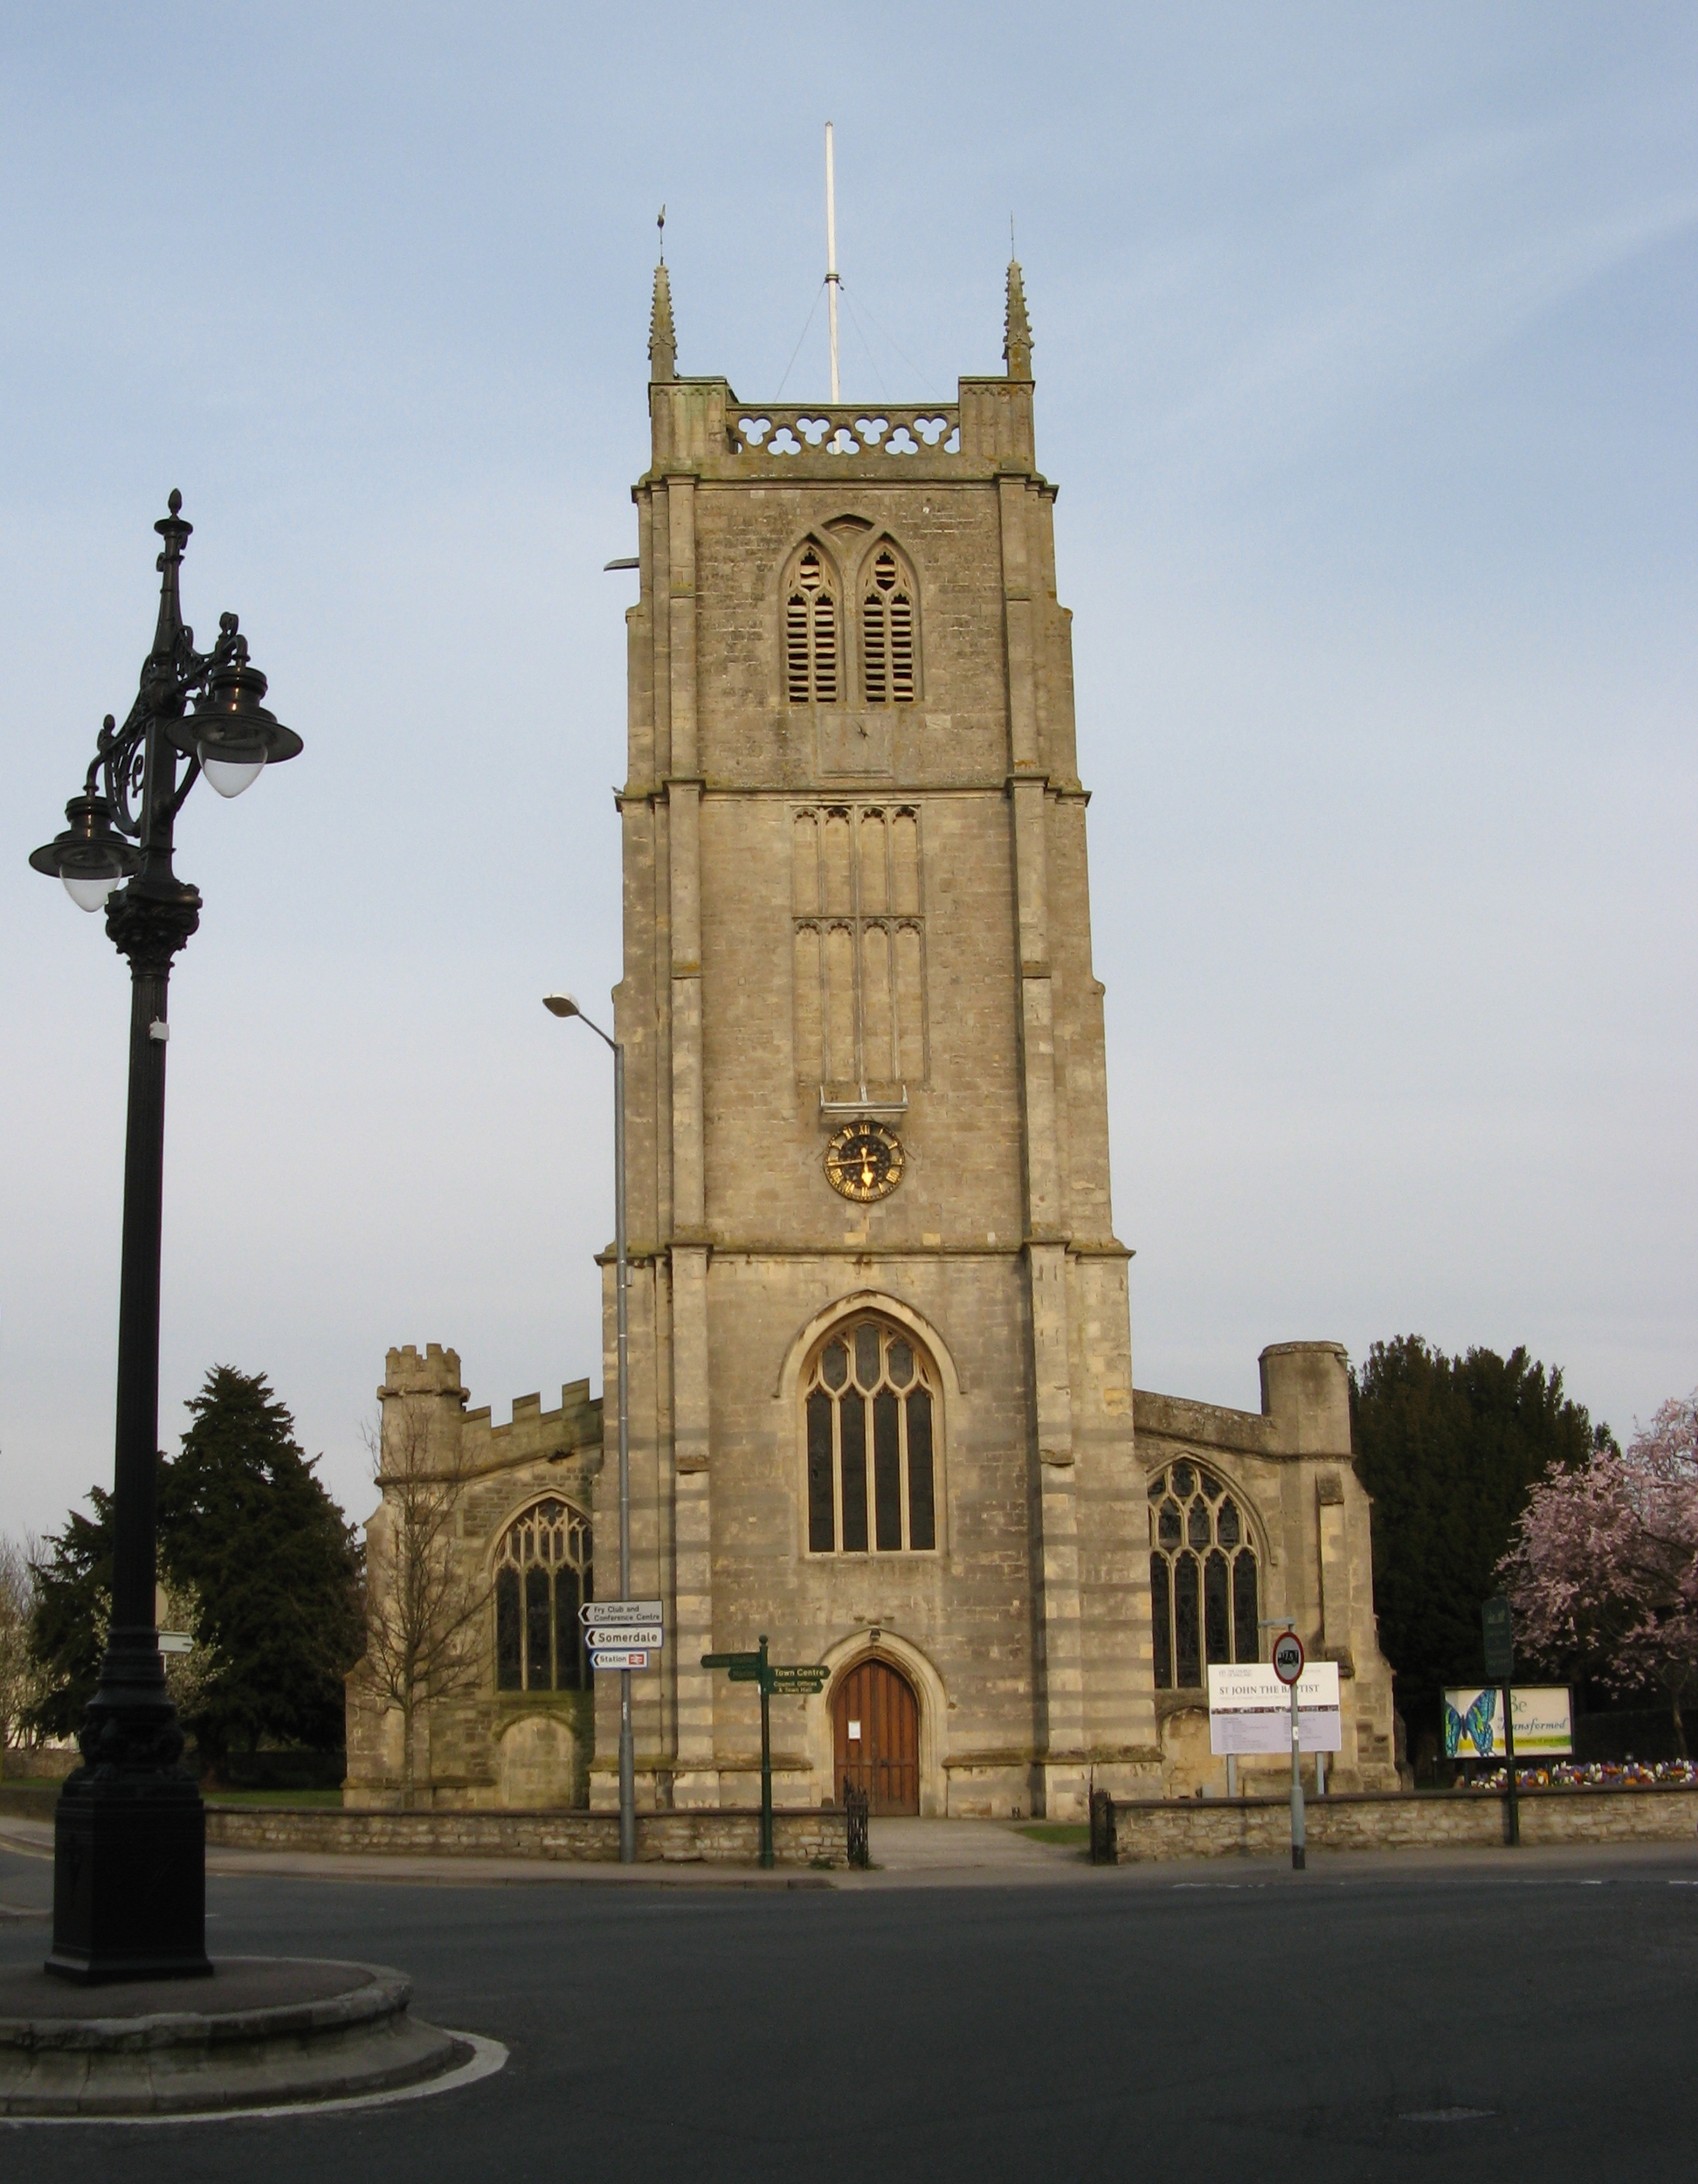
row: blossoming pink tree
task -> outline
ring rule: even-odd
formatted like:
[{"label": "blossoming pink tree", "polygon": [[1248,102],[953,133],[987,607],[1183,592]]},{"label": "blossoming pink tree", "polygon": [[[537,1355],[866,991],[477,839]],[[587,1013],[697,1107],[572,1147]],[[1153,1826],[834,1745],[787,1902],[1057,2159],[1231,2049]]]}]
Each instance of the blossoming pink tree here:
[{"label": "blossoming pink tree", "polygon": [[1655,1685],[1666,1692],[1672,1708],[1679,1752],[1688,1757],[1680,1710],[1686,1694],[1698,1686],[1698,1392],[1686,1400],[1670,1400],[1624,1451],[1605,1448],[1576,1470],[1551,1467],[1533,1490],[1499,1571],[1515,1609],[1518,1648],[1550,1672],[1591,1675],[1623,1692]]}]

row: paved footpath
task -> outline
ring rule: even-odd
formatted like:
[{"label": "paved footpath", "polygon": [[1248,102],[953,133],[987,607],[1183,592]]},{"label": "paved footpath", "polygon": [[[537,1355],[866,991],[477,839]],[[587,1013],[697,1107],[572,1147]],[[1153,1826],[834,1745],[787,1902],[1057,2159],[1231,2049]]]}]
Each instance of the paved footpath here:
[{"label": "paved footpath", "polygon": [[[209,1876],[458,1887],[557,1884],[624,1888],[873,1891],[922,1888],[1063,1886],[1236,1890],[1289,1880],[1296,1888],[1322,1878],[1484,1874],[1509,1882],[1542,1876],[1582,1876],[1606,1857],[1612,1866],[1698,1875],[1698,1854],[1679,1843],[1525,1848],[1515,1853],[1472,1848],[1344,1853],[1311,1852],[1308,1876],[1291,1874],[1287,1856],[1130,1863],[1108,1869],[1093,1867],[1082,1845],[1044,1843],[1007,1821],[877,1818],[869,1824],[872,1870],[819,1872],[790,1866],[771,1871],[704,1863],[645,1862],[638,1865],[515,1857],[302,1852],[214,1847],[206,1853]],[[49,1822],[0,1816],[0,1850],[50,1869],[53,1833]],[[37,1913],[0,1895],[0,1919]]]},{"label": "paved footpath", "polygon": [[[646,1862],[631,1868],[611,1863],[511,1857],[304,1852],[213,1847],[206,1853],[209,1874],[480,1885],[551,1883],[674,1887],[808,1888],[1050,1883],[1092,1877],[1088,1861],[1077,1847],[1038,1843],[1005,1822],[898,1818],[872,1821],[873,1872],[825,1874],[792,1866],[768,1871],[698,1862]],[[0,1846],[29,1857],[52,1857],[52,1824],[9,1816],[0,1819]]]}]

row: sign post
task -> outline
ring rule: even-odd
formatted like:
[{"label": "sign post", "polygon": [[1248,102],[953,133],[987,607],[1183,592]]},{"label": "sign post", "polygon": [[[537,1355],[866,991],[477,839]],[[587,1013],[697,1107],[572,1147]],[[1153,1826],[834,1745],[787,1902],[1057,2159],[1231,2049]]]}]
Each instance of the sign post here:
[{"label": "sign post", "polygon": [[1508,1846],[1519,1847],[1519,1817],[1513,1717],[1514,1636],[1511,1603],[1506,1596],[1498,1595],[1484,1603],[1481,1608],[1485,1674],[1488,1683],[1500,1683],[1503,1693],[1505,1748],[1508,1773]]},{"label": "sign post", "polygon": [[[583,1602],[578,1612],[592,1667],[598,1670],[618,1670],[625,1680],[631,1672],[645,1670],[651,1664],[651,1656],[664,1646],[664,1603],[659,1600],[623,1600]],[[622,1682],[622,1703],[625,1685]]]},{"label": "sign post", "polygon": [[1294,1871],[1306,1870],[1305,1815],[1301,1773],[1301,1737],[1299,1714],[1298,1686],[1305,1664],[1305,1650],[1295,1631],[1288,1628],[1281,1632],[1272,1648],[1271,1663],[1278,1678],[1288,1688],[1290,1708],[1291,1788],[1291,1858]]},{"label": "sign post", "polygon": [[830,1670],[823,1664],[777,1664],[770,1662],[768,1635],[762,1634],[756,1651],[714,1653],[701,1656],[703,1669],[724,1669],[733,1682],[755,1681],[759,1685],[761,1717],[761,1808],[759,1865],[766,1870],[774,1867],[773,1820],[770,1716],[770,1698],[776,1693],[781,1696],[816,1695],[823,1690]]}]

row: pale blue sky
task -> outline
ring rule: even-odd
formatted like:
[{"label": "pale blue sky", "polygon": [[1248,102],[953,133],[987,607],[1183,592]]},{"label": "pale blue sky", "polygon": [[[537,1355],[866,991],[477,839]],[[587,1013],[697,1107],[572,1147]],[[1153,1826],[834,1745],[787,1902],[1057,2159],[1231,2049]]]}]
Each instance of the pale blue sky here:
[{"label": "pale blue sky", "polygon": [[[1000,363],[1002,273],[1013,211],[1036,334],[1040,464],[1057,480],[1060,588],[1075,614],[1080,760],[1091,805],[1097,971],[1108,986],[1116,1228],[1132,1246],[1138,1383],[1253,1408],[1258,1349],[1294,1337],[1528,1344],[1619,1430],[1698,1380],[1695,1128],[1695,361],[1698,18],[1681,6],[922,8],[833,17],[786,9],[382,7],[0,10],[0,548],[7,667],[0,911],[14,960],[0,1220],[0,1530],[51,1526],[110,1462],[128,988],[102,930],[24,866],[78,784],[100,714],[126,708],[152,627],[154,520],[175,484],[194,523],[184,596],[203,635],[233,606],[306,754],[233,806],[197,791],[178,835],[206,911],[174,981],[162,1350],[162,1438],[211,1362],[268,1372],[353,1514],[369,1506],[359,1432],[390,1343],[453,1343],[479,1403],[600,1372],[593,1251],[611,1230],[604,1051],[537,1006],[556,985],[602,1000],[618,973],[616,830],[627,579],[600,568],[633,548],[655,209],[665,199],[682,369],[775,393],[824,271],[820,125],[837,121],[846,397],[938,395]],[[825,392],[823,311],[788,384]]]}]

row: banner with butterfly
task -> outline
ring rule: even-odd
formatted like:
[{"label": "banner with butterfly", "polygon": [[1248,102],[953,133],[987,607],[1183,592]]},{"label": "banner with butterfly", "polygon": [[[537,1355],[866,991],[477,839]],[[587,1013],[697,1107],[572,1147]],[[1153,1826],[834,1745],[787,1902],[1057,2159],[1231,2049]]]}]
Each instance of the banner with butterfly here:
[{"label": "banner with butterfly", "polygon": [[[1505,1752],[1502,1691],[1499,1686],[1446,1690],[1443,1697],[1444,1751],[1447,1759],[1464,1760],[1501,1759]],[[1567,1687],[1513,1686],[1515,1745],[1517,1761],[1539,1756],[1563,1756],[1572,1752],[1571,1693]]]}]

